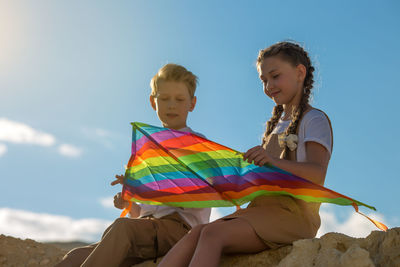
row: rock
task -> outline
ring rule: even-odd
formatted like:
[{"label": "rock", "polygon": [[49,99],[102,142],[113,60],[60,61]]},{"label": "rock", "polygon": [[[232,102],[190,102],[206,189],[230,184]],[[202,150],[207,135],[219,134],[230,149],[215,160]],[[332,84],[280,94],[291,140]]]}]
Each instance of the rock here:
[{"label": "rock", "polygon": [[[247,255],[239,255],[223,256],[219,266],[223,267],[240,266],[246,267],[259,266],[298,267],[318,266],[329,267],[400,267],[400,227],[390,229],[386,233],[381,231],[375,231],[365,238],[354,238],[338,233],[328,233],[319,238],[300,240],[296,241],[291,245],[272,250],[268,250],[257,254]],[[147,261],[134,266],[137,267],[152,267],[157,265],[151,261]]]},{"label": "rock", "polygon": [[39,265],[37,260],[34,259],[30,259],[27,264],[27,266],[31,267],[36,266],[38,266]]},{"label": "rock", "polygon": [[56,265],[59,261],[60,257],[62,257],[67,252],[58,248],[52,245],[43,244],[30,239],[23,240],[16,238],[3,235],[0,235],[0,267],[17,266],[28,266],[32,267],[37,266],[51,267]]},{"label": "rock", "polygon": [[[354,238],[338,233],[329,233],[319,238],[300,240],[296,241],[291,245],[272,250],[268,250],[255,254],[230,255],[221,257],[220,266],[225,267],[237,266],[250,267],[254,266],[301,267],[313,266],[336,267],[396,267],[400,266],[400,227],[390,229],[386,233],[381,231],[375,231],[365,238]],[[42,244],[32,240],[23,240],[11,237],[0,235],[0,267],[13,266],[53,266],[61,260],[66,251],[49,244]],[[155,266],[153,259],[134,266],[137,267],[151,267]]]},{"label": "rock", "polygon": [[222,257],[220,265],[223,266],[247,266],[245,267],[254,266],[277,266],[284,255],[285,256],[292,250],[292,246],[286,246],[273,250],[268,250],[255,254],[248,254],[236,255],[226,256]]},{"label": "rock", "polygon": [[40,261],[40,266],[45,266],[49,264],[50,263],[50,259],[46,258]]},{"label": "rock", "polygon": [[5,264],[7,262],[7,258],[4,256],[0,256],[0,264]]},{"label": "rock", "polygon": [[343,254],[341,255],[339,263],[340,263],[339,266],[364,267],[373,267],[375,266],[370,257],[370,255],[368,251],[364,249],[360,248],[358,244],[354,244]]}]

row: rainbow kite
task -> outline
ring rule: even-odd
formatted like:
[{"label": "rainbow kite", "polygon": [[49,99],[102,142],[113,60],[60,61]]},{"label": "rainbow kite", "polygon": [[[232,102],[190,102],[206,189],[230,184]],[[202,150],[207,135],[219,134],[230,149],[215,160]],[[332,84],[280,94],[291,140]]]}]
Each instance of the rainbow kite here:
[{"label": "rainbow kite", "polygon": [[[183,132],[161,127],[157,127],[142,123],[134,122],[133,127],[132,153],[126,170],[122,194],[125,200],[154,205],[162,205],[193,208],[239,206],[248,202],[260,195],[286,195],[309,202],[322,202],[343,205],[352,205],[358,213],[358,206],[361,205],[376,210],[375,208],[282,170],[271,165],[259,167],[243,160],[242,153],[221,145],[189,132]],[[385,230],[386,226],[367,217],[380,229]],[[124,211],[123,216],[128,212]]]}]

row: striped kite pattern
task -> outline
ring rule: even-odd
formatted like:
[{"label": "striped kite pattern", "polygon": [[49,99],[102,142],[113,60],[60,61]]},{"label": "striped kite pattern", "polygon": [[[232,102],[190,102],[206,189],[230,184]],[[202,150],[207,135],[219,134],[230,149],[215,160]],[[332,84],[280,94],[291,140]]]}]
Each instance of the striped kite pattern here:
[{"label": "striped kite pattern", "polygon": [[375,208],[292,174],[270,165],[259,167],[244,161],[241,153],[225,146],[216,143],[192,133],[157,127],[142,123],[132,123],[133,129],[132,154],[126,169],[123,191],[123,196],[125,200],[154,205],[161,205],[196,208],[238,206],[244,204],[261,195],[288,195],[309,202],[321,202],[357,206],[361,205],[375,210]]}]

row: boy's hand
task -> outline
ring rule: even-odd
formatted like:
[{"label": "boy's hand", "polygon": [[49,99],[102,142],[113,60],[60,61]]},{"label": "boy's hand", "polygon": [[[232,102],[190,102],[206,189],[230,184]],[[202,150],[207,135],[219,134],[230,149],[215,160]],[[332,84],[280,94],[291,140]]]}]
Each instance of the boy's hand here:
[{"label": "boy's hand", "polygon": [[115,175],[116,180],[112,181],[111,184],[113,186],[117,184],[123,184],[124,176],[125,175]]},{"label": "boy's hand", "polygon": [[121,192],[117,193],[114,197],[114,206],[119,209],[123,209],[128,207],[129,206],[129,202],[124,200],[123,200]]},{"label": "boy's hand", "polygon": [[[114,206],[119,209],[129,208],[129,201],[124,200],[122,197],[121,191],[114,196]],[[129,217],[134,218],[135,218],[139,217],[141,208],[136,202],[132,202],[132,206],[129,212]]]},{"label": "boy's hand", "polygon": [[266,164],[267,163],[271,163],[271,162],[273,159],[262,146],[255,146],[247,151],[243,156],[244,160],[250,163],[253,163],[258,166],[262,166]]}]

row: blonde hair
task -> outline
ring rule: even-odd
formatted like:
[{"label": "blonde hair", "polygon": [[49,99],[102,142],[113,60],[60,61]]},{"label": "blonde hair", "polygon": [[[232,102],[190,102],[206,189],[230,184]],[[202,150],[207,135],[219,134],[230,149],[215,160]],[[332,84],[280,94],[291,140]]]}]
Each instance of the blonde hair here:
[{"label": "blonde hair", "polygon": [[150,85],[152,89],[151,96],[155,97],[158,91],[158,87],[160,82],[164,81],[183,82],[188,89],[190,95],[192,99],[194,96],[198,81],[198,78],[193,73],[189,71],[184,67],[180,65],[170,63],[163,66],[151,80]]}]

